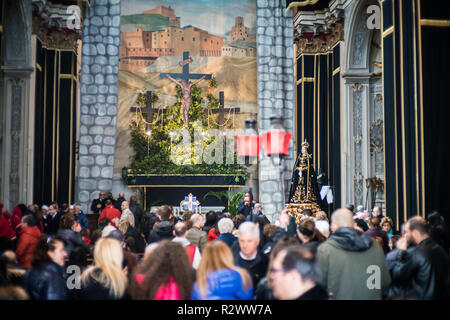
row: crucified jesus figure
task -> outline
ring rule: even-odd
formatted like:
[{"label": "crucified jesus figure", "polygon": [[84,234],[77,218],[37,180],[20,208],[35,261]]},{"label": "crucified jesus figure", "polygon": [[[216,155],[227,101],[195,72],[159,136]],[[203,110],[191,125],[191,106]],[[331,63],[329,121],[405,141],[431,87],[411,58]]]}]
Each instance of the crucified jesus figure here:
[{"label": "crucified jesus figure", "polygon": [[190,106],[191,100],[191,87],[196,84],[205,79],[206,76],[203,76],[195,82],[191,83],[190,82],[185,80],[181,80],[179,81],[175,79],[168,74],[166,76],[172,81],[181,87],[182,93],[183,95],[181,108],[182,106],[182,113],[184,125],[187,129],[188,127],[188,114]]}]

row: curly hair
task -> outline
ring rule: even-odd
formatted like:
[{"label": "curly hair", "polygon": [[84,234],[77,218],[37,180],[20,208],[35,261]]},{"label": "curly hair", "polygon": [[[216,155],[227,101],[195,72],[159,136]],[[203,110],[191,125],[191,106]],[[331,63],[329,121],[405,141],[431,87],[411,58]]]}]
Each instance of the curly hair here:
[{"label": "curly hair", "polygon": [[394,226],[393,220],[389,217],[383,217],[381,220],[380,226],[382,226],[386,223],[389,223],[392,229]]},{"label": "curly hair", "polygon": [[[186,250],[178,243],[167,240],[159,241],[157,246],[148,257],[144,259],[136,269],[133,275],[130,284],[130,293],[133,299],[137,300],[150,299],[154,299],[159,288],[163,285],[169,282],[171,277],[173,277],[178,287],[181,300],[186,300],[191,298],[192,288],[194,280],[193,270],[190,263]],[[144,275],[144,281],[140,284],[136,282],[136,275]]]}]

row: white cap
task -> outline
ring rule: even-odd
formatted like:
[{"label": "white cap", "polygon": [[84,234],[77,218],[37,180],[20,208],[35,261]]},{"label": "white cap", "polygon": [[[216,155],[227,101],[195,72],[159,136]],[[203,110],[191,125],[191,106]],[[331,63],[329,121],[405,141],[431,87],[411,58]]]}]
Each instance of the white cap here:
[{"label": "white cap", "polygon": [[50,208],[46,205],[42,205],[41,208],[42,209],[44,209],[48,211],[49,209]]},{"label": "white cap", "polygon": [[330,231],[329,228],[330,227],[328,222],[324,220],[319,220],[315,222],[315,226],[318,231],[322,234],[324,234],[324,232],[328,232]]}]

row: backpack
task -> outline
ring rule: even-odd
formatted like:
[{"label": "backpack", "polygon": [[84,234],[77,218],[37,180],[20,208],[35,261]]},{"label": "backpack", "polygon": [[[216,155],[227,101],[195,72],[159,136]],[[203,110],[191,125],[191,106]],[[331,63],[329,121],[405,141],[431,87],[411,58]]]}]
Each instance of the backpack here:
[{"label": "backpack", "polygon": [[191,244],[186,247],[186,251],[188,255],[191,265],[192,265],[194,258],[196,250],[196,246],[195,246]]}]

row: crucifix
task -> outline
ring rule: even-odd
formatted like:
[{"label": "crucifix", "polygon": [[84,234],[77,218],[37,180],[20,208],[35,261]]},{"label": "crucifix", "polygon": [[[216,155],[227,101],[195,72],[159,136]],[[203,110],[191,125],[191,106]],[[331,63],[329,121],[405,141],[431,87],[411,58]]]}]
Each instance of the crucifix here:
[{"label": "crucifix", "polygon": [[[183,73],[160,73],[160,78],[167,78],[181,87],[183,97],[182,98],[182,108],[183,122],[185,127],[188,128],[188,114],[191,102],[191,87],[196,84],[205,79],[211,79],[211,74],[193,74],[189,73],[189,65],[193,60],[189,55],[188,51],[183,53],[183,60],[178,64],[183,67]],[[199,79],[192,83],[189,82],[190,79]]]},{"label": "crucifix", "polygon": [[224,114],[228,112],[240,112],[240,108],[225,108],[224,105],[224,93],[225,92],[221,91],[219,93],[219,109],[210,109],[212,114],[219,114],[219,123],[218,121],[220,131],[223,131],[224,125],[225,125],[224,120]]},{"label": "crucifix", "polygon": [[142,108],[133,107],[129,109],[132,112],[137,112],[140,110],[144,115],[145,113],[146,127],[146,131],[151,130],[152,126],[153,116],[156,113],[162,112],[164,114],[166,113],[166,109],[157,108],[153,108],[152,97],[152,91],[146,91],[146,107]]}]

